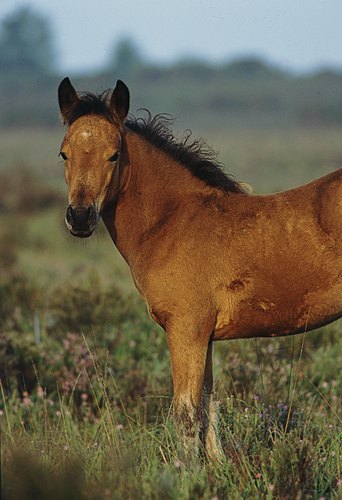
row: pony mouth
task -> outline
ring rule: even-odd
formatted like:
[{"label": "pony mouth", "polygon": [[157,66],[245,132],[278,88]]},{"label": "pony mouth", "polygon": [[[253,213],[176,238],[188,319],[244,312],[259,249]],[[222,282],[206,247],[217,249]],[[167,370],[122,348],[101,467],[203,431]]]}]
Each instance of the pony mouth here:
[{"label": "pony mouth", "polygon": [[72,235],[72,236],[80,238],[87,238],[91,236],[95,230],[96,226],[96,224],[92,225],[89,227],[85,229],[77,229],[72,226],[67,220],[65,217],[65,221],[67,228]]},{"label": "pony mouth", "polygon": [[69,229],[70,233],[74,236],[80,238],[86,238],[90,237],[93,233],[95,229],[95,226],[94,228],[87,230],[79,230]]}]

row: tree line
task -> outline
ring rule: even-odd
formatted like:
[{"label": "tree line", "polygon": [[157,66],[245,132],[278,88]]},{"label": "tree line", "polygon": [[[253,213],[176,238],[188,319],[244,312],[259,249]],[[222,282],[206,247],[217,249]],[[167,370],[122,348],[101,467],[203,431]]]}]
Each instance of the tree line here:
[{"label": "tree line", "polygon": [[[336,70],[326,70],[303,76],[297,76],[273,66],[258,58],[244,58],[232,62],[216,64],[194,59],[182,59],[171,65],[157,65],[145,58],[131,39],[125,38],[115,45],[104,68],[95,75],[84,75],[74,80],[78,89],[100,91],[113,84],[117,78],[124,79],[132,91],[133,103],[132,110],[145,106],[153,112],[168,112],[186,120],[186,124],[202,122],[204,127],[238,126],[247,127],[263,127],[305,125],[342,125],[342,73]],[[56,98],[56,88],[61,77],[57,62],[56,51],[52,30],[48,19],[28,7],[23,7],[13,12],[4,19],[0,28],[0,127],[42,125],[58,125],[58,116]]]}]

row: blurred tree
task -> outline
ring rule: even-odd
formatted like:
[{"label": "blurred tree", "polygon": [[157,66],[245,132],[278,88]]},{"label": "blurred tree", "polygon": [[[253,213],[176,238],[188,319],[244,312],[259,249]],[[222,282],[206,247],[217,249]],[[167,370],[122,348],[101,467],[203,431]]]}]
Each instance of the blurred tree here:
[{"label": "blurred tree", "polygon": [[134,42],[130,38],[125,37],[120,40],[114,49],[113,54],[111,58],[109,65],[111,72],[113,68],[116,73],[118,78],[126,78],[130,76],[141,69],[145,64],[145,62],[140,50]]},{"label": "blurred tree", "polygon": [[49,23],[46,18],[33,11],[28,7],[22,7],[12,13],[4,20],[0,29],[0,72],[3,74],[21,74],[26,73],[46,75],[53,73],[55,66],[55,52],[53,46],[52,37]]},{"label": "blurred tree", "polygon": [[257,57],[246,57],[237,60],[231,63],[226,66],[226,71],[232,76],[243,79],[251,79],[263,77],[279,76],[281,77],[283,76],[282,72],[278,69],[267,63],[263,60]]},{"label": "blurred tree", "polygon": [[179,74],[180,77],[184,77],[187,76],[191,78],[198,79],[208,80],[215,72],[214,67],[204,59],[201,59],[195,56],[185,56],[180,59],[173,64],[170,69],[175,74]]}]

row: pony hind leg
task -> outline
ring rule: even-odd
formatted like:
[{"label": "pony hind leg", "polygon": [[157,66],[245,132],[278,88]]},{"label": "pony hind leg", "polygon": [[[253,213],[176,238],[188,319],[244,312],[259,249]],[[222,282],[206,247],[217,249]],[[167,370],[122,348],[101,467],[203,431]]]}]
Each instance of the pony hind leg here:
[{"label": "pony hind leg", "polygon": [[201,424],[202,422],[201,435],[201,440],[202,440],[207,458],[211,461],[221,461],[224,455],[218,435],[217,423],[216,406],[213,397],[213,370],[212,365],[213,345],[213,341],[210,339],[207,351],[202,400],[201,408],[202,412]]}]

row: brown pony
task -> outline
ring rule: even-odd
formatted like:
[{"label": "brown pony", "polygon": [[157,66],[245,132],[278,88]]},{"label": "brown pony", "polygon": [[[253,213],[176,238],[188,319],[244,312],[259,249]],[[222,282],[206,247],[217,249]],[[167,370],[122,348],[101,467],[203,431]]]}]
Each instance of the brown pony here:
[{"label": "brown pony", "polygon": [[88,93],[78,95],[66,77],[60,84],[58,92],[61,115],[68,128],[59,153],[65,161],[65,173],[69,194],[66,223],[72,234],[79,237],[90,237],[101,216],[114,243],[130,267],[137,288],[145,300],[151,316],[165,331],[171,355],[174,390],[174,413],[186,457],[197,455],[201,441],[209,458],[219,457],[221,450],[216,435],[214,404],[212,400],[212,343],[216,340],[290,335],[314,329],[337,319],[342,315],[342,168],[302,187],[266,196],[252,195],[244,191],[241,184],[225,174],[208,150],[201,142],[176,141],[162,116],[145,119],[126,119],[129,107],[129,92],[124,82],[118,81],[113,92],[98,96]]}]

